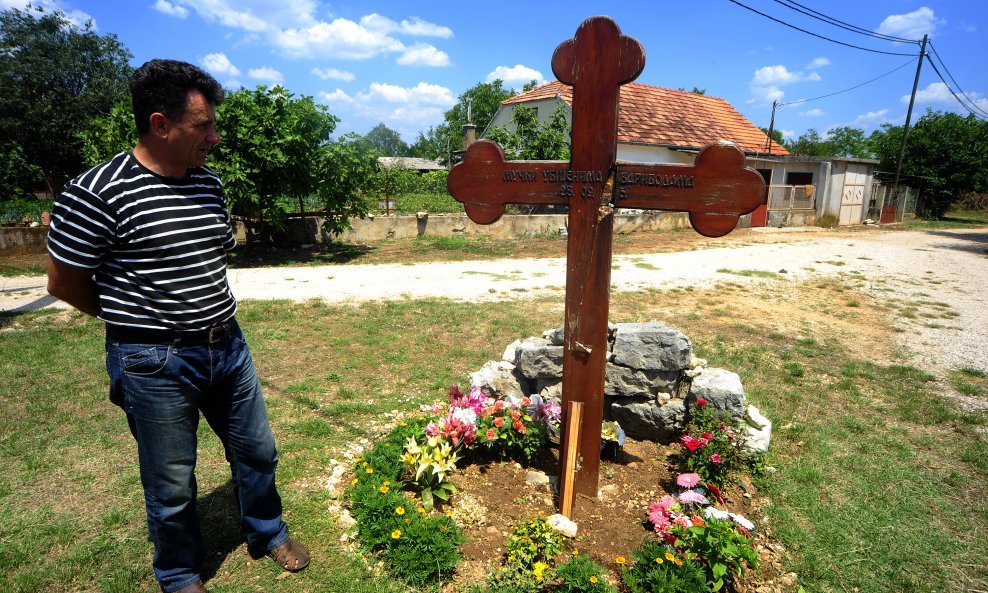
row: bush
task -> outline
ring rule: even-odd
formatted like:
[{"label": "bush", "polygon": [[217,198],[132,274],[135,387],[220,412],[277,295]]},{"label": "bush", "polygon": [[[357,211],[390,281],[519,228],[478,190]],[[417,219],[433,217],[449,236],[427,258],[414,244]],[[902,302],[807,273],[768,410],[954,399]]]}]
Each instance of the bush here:
[{"label": "bush", "polygon": [[616,588],[609,584],[603,577],[604,569],[592,561],[587,554],[579,554],[556,568],[557,583],[553,589],[558,593],[617,593]]},{"label": "bush", "polygon": [[707,485],[722,486],[750,464],[750,457],[744,449],[746,432],[740,421],[731,417],[729,413],[717,409],[700,398],[691,410],[692,414],[686,432],[681,439],[683,450],[680,460],[681,471],[697,473]]},{"label": "bush", "polygon": [[635,563],[623,571],[623,582],[631,593],[698,593],[710,590],[707,584],[704,568],[692,559],[677,557],[671,547],[649,540],[633,553]]}]

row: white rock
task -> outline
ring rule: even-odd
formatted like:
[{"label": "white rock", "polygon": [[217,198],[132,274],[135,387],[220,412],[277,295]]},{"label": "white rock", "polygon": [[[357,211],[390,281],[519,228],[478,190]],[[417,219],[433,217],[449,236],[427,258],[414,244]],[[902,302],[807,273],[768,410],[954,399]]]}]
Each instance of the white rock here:
[{"label": "white rock", "polygon": [[517,339],[507,346],[502,356],[502,360],[513,364],[515,360],[516,356],[516,350],[519,345],[523,342],[519,339]]},{"label": "white rock", "polygon": [[575,538],[577,534],[578,530],[577,524],[561,514],[554,514],[548,518],[547,523],[554,529],[566,537]]}]

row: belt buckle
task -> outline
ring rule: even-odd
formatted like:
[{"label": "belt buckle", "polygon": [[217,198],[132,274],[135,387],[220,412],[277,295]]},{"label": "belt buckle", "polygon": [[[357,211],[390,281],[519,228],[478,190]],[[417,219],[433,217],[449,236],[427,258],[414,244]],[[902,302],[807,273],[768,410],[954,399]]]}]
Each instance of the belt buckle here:
[{"label": "belt buckle", "polygon": [[209,328],[207,339],[207,343],[211,345],[221,341],[228,333],[228,326],[225,324],[216,324]]}]

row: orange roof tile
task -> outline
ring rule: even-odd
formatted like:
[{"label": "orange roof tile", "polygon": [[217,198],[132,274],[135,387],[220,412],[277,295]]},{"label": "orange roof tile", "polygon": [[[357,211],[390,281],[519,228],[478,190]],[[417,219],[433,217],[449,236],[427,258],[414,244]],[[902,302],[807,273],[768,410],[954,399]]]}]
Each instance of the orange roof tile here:
[{"label": "orange roof tile", "polygon": [[[735,143],[746,153],[763,153],[768,145],[767,135],[738,112],[725,99],[631,82],[621,87],[617,142],[699,148],[725,139]],[[501,102],[505,105],[515,104],[558,97],[572,106],[572,87],[557,81],[553,81]],[[789,155],[785,148],[773,142],[771,151],[772,155]]]}]

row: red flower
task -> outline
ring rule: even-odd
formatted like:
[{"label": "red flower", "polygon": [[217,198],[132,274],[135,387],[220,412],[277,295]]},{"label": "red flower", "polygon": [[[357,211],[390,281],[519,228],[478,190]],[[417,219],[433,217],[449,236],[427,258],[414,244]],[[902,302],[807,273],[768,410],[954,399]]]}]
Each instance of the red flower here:
[{"label": "red flower", "polygon": [[694,526],[701,526],[704,524],[703,520],[700,516],[694,515],[689,518]]},{"label": "red flower", "polygon": [[722,459],[721,455],[717,454],[713,454],[710,459],[712,463],[716,464],[720,464],[722,463]]},{"label": "red flower", "polygon": [[494,426],[499,427],[503,426],[504,422],[504,418],[502,417],[496,417],[494,421]]},{"label": "red flower", "polygon": [[713,494],[721,505],[725,505],[726,504],[719,489],[714,485],[707,482],[706,486],[709,491]]},{"label": "red flower", "polygon": [[511,416],[513,421],[517,421],[519,420],[521,416],[520,412],[516,410],[512,410],[511,412]]},{"label": "red flower", "polygon": [[521,420],[516,420],[512,425],[514,429],[523,434],[525,433],[525,427]]},{"label": "red flower", "polygon": [[495,429],[491,428],[486,431],[486,436],[487,440],[494,440],[496,439],[497,433]]},{"label": "red flower", "polygon": [[694,438],[687,435],[684,435],[681,440],[684,446],[691,452],[692,452],[704,446],[704,443]]},{"label": "red flower", "polygon": [[711,433],[707,432],[706,432],[701,435],[701,438],[706,440],[708,441],[713,438],[713,435]]},{"label": "red flower", "polygon": [[706,406],[708,402],[704,399],[701,398],[696,401],[696,405],[699,407],[704,407]]}]

